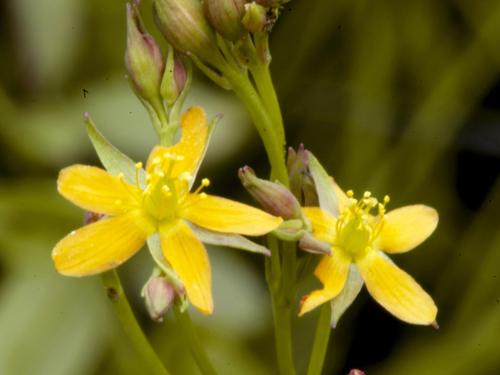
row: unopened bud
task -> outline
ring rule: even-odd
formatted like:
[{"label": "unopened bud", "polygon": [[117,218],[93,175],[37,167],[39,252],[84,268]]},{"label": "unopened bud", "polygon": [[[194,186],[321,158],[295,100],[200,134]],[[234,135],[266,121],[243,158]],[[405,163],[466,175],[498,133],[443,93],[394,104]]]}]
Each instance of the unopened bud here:
[{"label": "unopened bud", "polygon": [[84,216],[84,224],[86,225],[97,222],[98,221],[105,216],[105,215],[89,211],[85,211]]},{"label": "unopened bud", "polygon": [[175,298],[175,290],[172,284],[168,282],[166,278],[159,276],[153,276],[148,281],[144,287],[142,292],[145,302],[146,307],[151,318],[155,321],[162,322],[165,315],[171,307]]},{"label": "unopened bud", "polygon": [[139,96],[150,103],[155,107],[160,99],[160,86],[164,67],[164,63],[160,48],[155,41],[143,28],[140,22],[139,15],[136,8],[127,2],[127,46],[125,56],[125,66],[129,77],[134,89]]},{"label": "unopened bud", "polygon": [[169,106],[172,106],[186,86],[187,76],[187,71],[185,66],[180,57],[176,55],[172,47],[170,47],[168,53],[167,60],[161,86],[161,96]]},{"label": "unopened bud", "polygon": [[245,31],[242,23],[242,19],[245,12],[245,6],[246,0],[203,0],[204,8],[206,16],[210,23],[224,38],[234,42],[240,39],[243,35]]},{"label": "unopened bud", "polygon": [[301,211],[300,204],[291,192],[285,187],[283,185],[258,178],[250,167],[246,166],[239,169],[238,174],[243,185],[246,189],[253,197],[265,210],[273,215],[282,217],[285,219],[294,219],[301,218]]},{"label": "unopened bud", "polygon": [[267,24],[267,10],[261,5],[255,2],[245,4],[245,13],[242,20],[243,25],[248,32],[255,33],[264,31]]},{"label": "unopened bud", "polygon": [[314,181],[309,171],[309,166],[308,153],[302,143],[296,151],[292,148],[288,148],[287,167],[289,173],[290,187],[291,191],[303,206],[318,206],[318,199],[315,187]]},{"label": "unopened bud", "polygon": [[331,255],[331,247],[328,243],[321,241],[317,239],[309,232],[305,232],[300,239],[299,244],[299,248],[307,252],[315,254]]},{"label": "unopened bud", "polygon": [[175,49],[185,53],[191,53],[210,63],[217,63],[219,55],[215,39],[215,33],[206,20],[204,16],[202,6],[199,0],[153,0],[153,8],[156,24],[166,39]]}]

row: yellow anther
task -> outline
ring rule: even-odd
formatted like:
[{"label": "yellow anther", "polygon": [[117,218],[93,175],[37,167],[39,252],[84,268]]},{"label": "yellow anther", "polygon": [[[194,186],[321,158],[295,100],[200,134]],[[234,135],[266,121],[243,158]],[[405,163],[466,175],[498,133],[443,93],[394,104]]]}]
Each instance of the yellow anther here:
[{"label": "yellow anther", "polygon": [[383,200],[384,204],[385,204],[389,203],[390,199],[391,198],[387,195],[385,195]]},{"label": "yellow anther", "polygon": [[182,155],[177,155],[176,158],[177,161],[182,161],[186,158]]},{"label": "yellow anther", "polygon": [[350,198],[351,198],[355,195],[354,194],[353,190],[348,190],[346,193],[346,195]]},{"label": "yellow anther", "polygon": [[135,164],[135,168],[138,170],[142,168],[143,167],[143,163],[142,162],[138,162]]},{"label": "yellow anther", "polygon": [[161,158],[157,156],[158,157],[156,157],[152,160],[152,164],[155,165],[157,165],[161,163]]},{"label": "yellow anther", "polygon": [[203,192],[199,194],[199,197],[203,199],[207,198],[207,194]]},{"label": "yellow anther", "polygon": [[207,178],[203,178],[201,184],[203,185],[201,186],[208,187],[210,184],[210,180]]},{"label": "yellow anther", "polygon": [[162,172],[164,171],[156,171],[154,172],[155,176],[162,178],[166,175]]},{"label": "yellow anther", "polygon": [[363,195],[364,198],[368,198],[371,197],[371,192],[369,191],[365,191]]},{"label": "yellow anther", "polygon": [[171,191],[168,187],[169,186],[163,185],[161,189],[163,194],[167,197],[171,197],[172,196],[172,192]]}]

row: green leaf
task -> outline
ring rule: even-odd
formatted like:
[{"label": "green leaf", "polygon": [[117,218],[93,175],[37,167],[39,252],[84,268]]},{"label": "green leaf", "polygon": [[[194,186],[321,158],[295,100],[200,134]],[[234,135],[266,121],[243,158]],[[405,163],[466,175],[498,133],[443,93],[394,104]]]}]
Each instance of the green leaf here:
[{"label": "green leaf", "polygon": [[[106,170],[111,173],[116,175],[120,173],[123,173],[125,180],[130,183],[135,184],[136,182],[136,167],[134,161],[120,151],[107,140],[97,129],[89,115],[85,113],[85,123],[88,135],[95,149],[98,156]],[[145,173],[143,169],[139,169],[139,183],[141,187],[145,188]]]},{"label": "green leaf", "polygon": [[340,212],[339,212],[337,196],[333,187],[334,182],[332,176],[331,178],[311,152],[308,152],[309,160],[309,168],[316,186],[320,207],[324,210],[330,213],[335,217],[339,216]]}]

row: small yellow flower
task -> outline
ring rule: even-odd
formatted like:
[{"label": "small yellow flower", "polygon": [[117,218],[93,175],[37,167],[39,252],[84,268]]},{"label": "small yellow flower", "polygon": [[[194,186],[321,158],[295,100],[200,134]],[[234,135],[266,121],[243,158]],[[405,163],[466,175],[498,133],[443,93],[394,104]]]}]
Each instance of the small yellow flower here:
[{"label": "small yellow flower", "polygon": [[213,311],[211,288],[211,270],[206,250],[200,240],[195,236],[188,223],[192,223],[212,231],[248,235],[261,235],[272,231],[282,222],[281,218],[275,217],[253,207],[204,193],[200,190],[209,185],[209,179],[203,179],[200,187],[193,192],[189,192],[195,174],[202,159],[208,139],[208,127],[205,114],[201,108],[195,107],[185,113],[182,120],[182,136],[180,142],[171,147],[155,146],[149,157],[146,168],[145,188],[140,187],[139,174],[143,163],[137,163],[137,184],[133,185],[124,180],[123,175],[115,176],[97,167],[76,165],[64,169],[59,173],[58,190],[67,199],[86,210],[106,215],[104,219],[74,231],[57,243],[52,253],[56,268],[60,273],[70,276],[84,276],[99,273],[116,267],[131,257],[142,247],[149,236],[159,232],[163,256],[175,271],[183,283],[188,297],[192,304],[207,315]]},{"label": "small yellow flower", "polygon": [[[337,199],[337,206],[334,212],[340,213],[337,218],[318,207],[306,207],[302,210],[312,223],[314,235],[319,239],[331,244],[332,254],[323,256],[314,273],[323,284],[323,289],[314,291],[302,299],[300,315],[307,313],[319,305],[338,296],[344,287],[351,267],[356,267],[373,298],[387,310],[398,318],[408,323],[428,325],[436,321],[437,308],[432,299],[418,284],[412,277],[397,267],[384,253],[405,253],[417,246],[433,233],[438,223],[438,215],[435,209],[422,205],[407,206],[385,213],[385,206],[390,201],[387,195],[381,203],[367,191],[360,200],[354,199],[352,190],[345,193],[333,182],[333,189]],[[376,216],[369,213],[374,209],[379,210]]]}]

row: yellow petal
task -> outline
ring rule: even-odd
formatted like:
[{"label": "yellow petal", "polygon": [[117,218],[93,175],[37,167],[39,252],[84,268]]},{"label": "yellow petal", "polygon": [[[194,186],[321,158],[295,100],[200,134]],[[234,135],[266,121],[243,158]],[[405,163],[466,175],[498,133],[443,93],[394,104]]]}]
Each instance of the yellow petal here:
[{"label": "yellow petal", "polygon": [[175,178],[184,172],[195,174],[201,162],[205,152],[208,139],[208,125],[205,112],[201,107],[192,107],[183,114],[181,122],[181,138],[178,143],[170,147],[155,146],[148,159],[147,170],[150,173],[152,169],[154,160],[161,155],[168,153],[183,157],[183,160],[176,161],[172,167],[167,163],[163,166],[166,173],[169,169],[170,176]]},{"label": "yellow petal", "polygon": [[188,297],[192,304],[205,314],[211,314],[213,311],[213,304],[211,288],[211,270],[207,253],[205,248],[185,222],[179,221],[172,225],[166,225],[160,228],[160,234],[162,250],[164,257],[171,265],[183,283]]},{"label": "yellow petal", "polygon": [[58,190],[64,197],[80,207],[89,211],[111,215],[118,215],[126,212],[138,206],[138,197],[140,193],[138,188],[99,168],[91,166],[79,165],[73,165],[73,166],[65,168],[60,172],[58,179]]},{"label": "yellow petal", "polygon": [[336,219],[331,215],[325,211],[318,207],[303,207],[302,209],[307,218],[310,220],[313,228],[313,232],[316,237],[322,241],[331,242],[335,235],[335,231]]},{"label": "yellow petal", "polygon": [[199,194],[190,194],[186,199],[184,206],[181,212],[181,216],[197,225],[214,231],[228,233],[234,233],[253,236],[262,235],[270,232],[277,228],[282,222],[281,218],[273,216],[263,211],[250,206],[220,197],[208,195],[203,196]]},{"label": "yellow petal", "polygon": [[103,272],[118,266],[127,260],[141,248],[152,229],[146,221],[136,211],[123,215],[106,219],[90,224],[72,232],[56,244],[52,252],[52,257],[58,272],[70,276],[85,276]]},{"label": "yellow petal", "polygon": [[315,271],[315,274],[323,284],[323,289],[314,291],[302,299],[299,315],[300,316],[312,310],[321,304],[330,300],[337,296],[342,290],[346,282],[351,262],[351,259],[343,254],[341,250],[334,249],[331,256],[323,256]]},{"label": "yellow petal", "polygon": [[428,325],[435,321],[437,313],[437,308],[432,299],[419,285],[412,277],[400,269],[387,258],[383,253],[376,251],[369,251],[366,256],[358,260],[356,263],[365,282],[368,290],[372,297],[387,310],[401,320],[414,324]]},{"label": "yellow petal", "polygon": [[438,223],[438,215],[437,211],[430,207],[423,205],[413,205],[399,208],[389,212],[385,215],[384,222],[380,236],[378,246],[383,250],[389,253],[400,253],[408,251],[416,247],[431,235],[435,229]]}]

